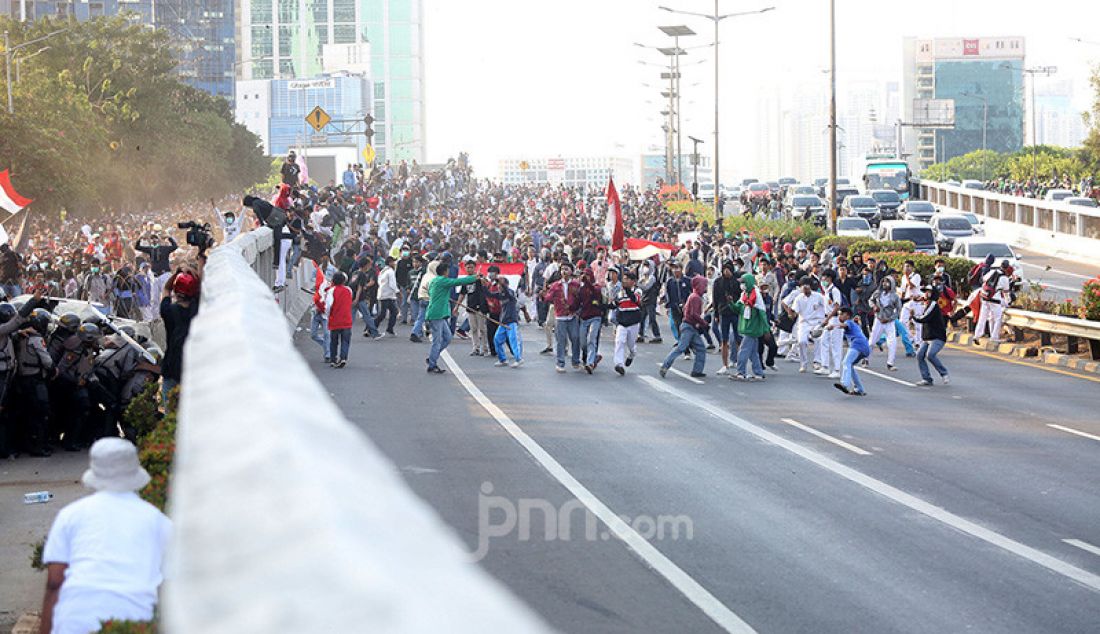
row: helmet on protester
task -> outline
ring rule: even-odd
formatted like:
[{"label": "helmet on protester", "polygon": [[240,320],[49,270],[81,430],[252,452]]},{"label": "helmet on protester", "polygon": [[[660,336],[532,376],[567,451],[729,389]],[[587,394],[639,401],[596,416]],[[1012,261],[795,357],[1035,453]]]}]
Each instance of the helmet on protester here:
[{"label": "helmet on protester", "polygon": [[98,340],[100,336],[100,330],[97,324],[90,323],[85,323],[80,326],[77,333],[81,341],[85,343],[92,343]]},{"label": "helmet on protester", "polygon": [[0,323],[7,323],[17,315],[17,310],[11,303],[4,303],[0,304]]},{"label": "helmet on protester", "polygon": [[181,273],[175,279],[173,286],[173,292],[184,297],[192,298],[198,296],[200,285],[199,280],[193,275],[189,273]]},{"label": "helmet on protester", "polygon": [[78,314],[70,312],[61,315],[58,320],[59,327],[75,332],[80,326],[82,322]]},{"label": "helmet on protester", "polygon": [[49,311],[41,308],[37,308],[30,314],[29,321],[30,326],[43,335],[46,334],[52,321],[52,316]]}]

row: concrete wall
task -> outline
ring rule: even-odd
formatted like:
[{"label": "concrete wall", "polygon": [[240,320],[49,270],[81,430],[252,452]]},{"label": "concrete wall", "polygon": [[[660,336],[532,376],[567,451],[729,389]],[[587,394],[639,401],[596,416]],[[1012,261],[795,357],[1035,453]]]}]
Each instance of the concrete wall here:
[{"label": "concrete wall", "polygon": [[212,252],[205,270],[202,303],[187,344],[170,513],[175,523],[162,605],[165,632],[205,634],[341,632],[541,632],[545,625],[465,556],[462,544],[400,478],[396,468],[341,414],[293,346],[283,305],[277,304],[268,283],[255,273],[271,274],[270,230],[262,228]]}]

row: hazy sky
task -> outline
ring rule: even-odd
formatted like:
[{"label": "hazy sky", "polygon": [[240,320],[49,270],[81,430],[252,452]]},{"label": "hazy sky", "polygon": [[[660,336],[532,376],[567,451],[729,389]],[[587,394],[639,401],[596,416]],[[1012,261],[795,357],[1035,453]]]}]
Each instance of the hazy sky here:
[{"label": "hazy sky", "polygon": [[[712,0],[425,0],[428,160],[437,161],[467,149],[480,175],[495,177],[499,158],[617,154],[635,159],[646,146],[663,145],[659,68],[637,63],[665,64],[665,56],[632,43],[668,46],[672,43],[656,26],[686,24],[700,34],[680,41],[684,48],[713,42],[712,22],[657,10],[659,4],[696,12],[713,11]],[[1025,36],[1028,65],[1057,65],[1057,79],[1072,79],[1081,110],[1089,104],[1088,67],[1100,61],[1100,45],[1072,42],[1072,36],[1099,41],[1085,26],[1100,19],[1097,0],[925,0],[903,3],[880,0],[837,0],[838,84],[862,79],[900,80],[902,37]],[[806,86],[828,82],[828,4],[827,0],[719,0],[722,13],[776,6],[772,13],[723,20],[720,35],[722,174],[738,176],[751,165],[743,156],[752,150],[752,130],[758,115],[754,91],[785,81]],[[711,48],[690,51],[683,59],[683,132],[706,140],[700,151],[709,154],[713,136],[714,55]]]}]

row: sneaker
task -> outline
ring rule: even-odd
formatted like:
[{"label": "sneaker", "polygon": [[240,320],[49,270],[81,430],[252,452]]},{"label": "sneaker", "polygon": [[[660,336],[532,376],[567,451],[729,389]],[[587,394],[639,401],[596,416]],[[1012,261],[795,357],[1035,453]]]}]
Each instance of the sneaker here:
[{"label": "sneaker", "polygon": [[718,375],[722,375],[727,374],[729,370],[728,366],[722,366],[717,370],[715,374]]},{"label": "sneaker", "polygon": [[520,368],[523,364],[523,361],[524,360],[520,359],[515,361],[511,364],[511,368],[516,369]]},{"label": "sneaker", "polygon": [[813,361],[813,368],[815,373],[822,368],[821,364],[820,363],[815,361],[814,363]]},{"label": "sneaker", "polygon": [[667,374],[667,368],[666,368],[662,366],[659,371],[660,377],[665,378]]},{"label": "sneaker", "polygon": [[706,350],[711,351],[715,350],[716,348],[717,347],[713,344],[709,344],[706,346]]},{"label": "sneaker", "polygon": [[480,351],[476,350],[472,350],[469,354],[469,356],[481,356],[481,355]]},{"label": "sneaker", "polygon": [[565,373],[566,371],[564,367],[562,366],[556,366],[556,372],[561,373]]},{"label": "sneaker", "polygon": [[807,367],[805,366],[800,366],[799,371],[799,373],[806,373],[807,371]]},{"label": "sneaker", "polygon": [[886,366],[887,370],[892,371],[897,371],[896,365],[888,364]]},{"label": "sneaker", "polygon": [[409,336],[410,341],[416,343],[420,343],[422,342],[422,338],[414,334]]},{"label": "sneaker", "polygon": [[765,381],[767,376],[763,375],[753,375],[749,377],[749,380],[754,381]]},{"label": "sneaker", "polygon": [[455,332],[460,339],[468,340],[469,336],[467,332],[461,330],[459,330]]},{"label": "sneaker", "polygon": [[626,367],[630,367],[633,363],[634,357],[627,357],[625,361],[625,365]]},{"label": "sneaker", "polygon": [[496,367],[504,367],[508,365],[509,364],[505,361],[499,360],[493,364]]},{"label": "sneaker", "polygon": [[621,376],[625,375],[625,368],[621,365],[616,365],[614,369],[617,373]]},{"label": "sneaker", "polygon": [[866,396],[867,393],[863,391],[853,391],[849,393],[855,396],[858,396],[863,397],[861,396]]},{"label": "sneaker", "polygon": [[597,354],[596,360],[595,361],[592,365],[593,369],[595,369],[603,359],[602,355]]},{"label": "sneaker", "polygon": [[584,370],[585,370],[587,374],[591,375],[593,371],[593,365],[589,364],[585,364],[584,366]]},{"label": "sneaker", "polygon": [[742,381],[746,380],[746,376],[743,374],[737,373],[739,374],[732,375],[730,376],[730,380]]},{"label": "sneaker", "polygon": [[659,344],[663,342],[662,338],[661,337],[658,337],[651,339],[648,341],[652,344]]},{"label": "sneaker", "polygon": [[916,355],[916,353],[914,352],[907,352],[905,356],[908,358],[914,358]]},{"label": "sneaker", "polygon": [[869,367],[869,360],[865,358],[860,361],[860,366],[865,368]]},{"label": "sneaker", "polygon": [[833,379],[839,379],[841,375],[839,372],[832,372],[828,374],[828,378]]},{"label": "sneaker", "polygon": [[646,341],[645,337],[643,336],[638,336],[636,340],[637,343],[645,343]]},{"label": "sneaker", "polygon": [[922,380],[916,383],[915,385],[923,387],[933,386],[933,383],[931,380],[923,379]]},{"label": "sneaker", "polygon": [[819,368],[814,369],[813,373],[816,375],[820,376],[824,376],[829,374],[829,370],[825,368],[821,367],[817,367]]},{"label": "sneaker", "polygon": [[581,371],[583,367],[582,364],[578,363],[574,363],[573,365],[572,363],[572,368],[576,371]]},{"label": "sneaker", "polygon": [[388,330],[384,333],[388,336],[392,336],[390,337],[396,336],[395,332],[392,330]]},{"label": "sneaker", "polygon": [[551,347],[547,347],[540,351],[541,356],[542,355],[548,355],[553,353],[553,348]]},{"label": "sneaker", "polygon": [[332,361],[331,360],[329,357],[325,357],[323,361],[325,365],[331,364]]},{"label": "sneaker", "polygon": [[377,333],[373,338],[375,340],[380,340],[385,338],[385,334],[381,333]]},{"label": "sneaker", "polygon": [[339,367],[339,363],[337,362],[331,362],[328,364],[330,368],[334,368],[334,369]]},{"label": "sneaker", "polygon": [[980,347],[982,345],[979,338],[975,337],[972,341],[972,345]]},{"label": "sneaker", "polygon": [[337,367],[339,368],[343,368],[347,366],[347,361],[346,359],[342,359],[338,362]]},{"label": "sneaker", "polygon": [[942,377],[942,381],[944,385],[949,385],[950,383],[950,376],[948,375],[943,375]]},{"label": "sneaker", "polygon": [[766,369],[771,372],[777,372],[778,370],[777,366],[773,364],[771,365],[766,366]]},{"label": "sneaker", "polygon": [[703,378],[707,376],[705,372],[693,372],[689,375],[694,378]]},{"label": "sneaker", "polygon": [[834,387],[839,390],[845,393],[846,394],[852,394],[852,391],[841,383],[833,383]]}]

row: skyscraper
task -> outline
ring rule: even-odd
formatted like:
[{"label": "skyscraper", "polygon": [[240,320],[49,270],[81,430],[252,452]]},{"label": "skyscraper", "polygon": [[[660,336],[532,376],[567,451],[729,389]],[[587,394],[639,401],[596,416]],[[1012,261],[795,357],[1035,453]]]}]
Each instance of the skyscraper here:
[{"label": "skyscraper", "polygon": [[953,129],[919,128],[906,135],[905,151],[910,152],[916,143],[916,160],[912,162],[921,168],[985,147],[1000,152],[1015,152],[1024,144],[1024,37],[990,37],[986,38],[944,38],[928,39],[906,38],[903,45],[903,119],[907,124],[913,122],[915,100],[948,99],[954,101],[955,124]]},{"label": "skyscraper", "polygon": [[374,143],[378,148],[377,160],[424,159],[424,126],[423,19],[422,0],[241,0],[238,33],[241,52],[237,61],[239,79],[273,78],[278,79],[308,78],[332,71],[359,70],[325,63],[338,56],[325,51],[325,45],[369,45],[369,73],[373,88]]}]

